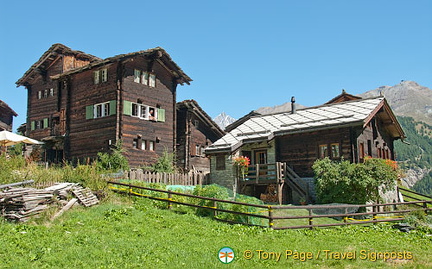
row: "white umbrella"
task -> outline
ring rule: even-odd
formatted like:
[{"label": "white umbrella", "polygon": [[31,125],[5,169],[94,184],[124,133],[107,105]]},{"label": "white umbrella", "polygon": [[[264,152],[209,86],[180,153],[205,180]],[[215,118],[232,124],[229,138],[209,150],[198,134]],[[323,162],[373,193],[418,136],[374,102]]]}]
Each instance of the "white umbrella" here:
[{"label": "white umbrella", "polygon": [[27,137],[6,131],[0,131],[0,145],[3,146],[9,146],[21,143],[32,144],[44,144],[44,143]]}]

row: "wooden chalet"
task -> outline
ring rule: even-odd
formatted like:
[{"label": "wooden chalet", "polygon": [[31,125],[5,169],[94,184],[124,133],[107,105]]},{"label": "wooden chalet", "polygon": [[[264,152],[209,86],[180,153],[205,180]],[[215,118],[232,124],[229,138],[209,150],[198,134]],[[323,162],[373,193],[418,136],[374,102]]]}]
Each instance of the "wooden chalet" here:
[{"label": "wooden chalet", "polygon": [[206,173],[210,172],[210,160],[205,154],[204,149],[225,135],[225,133],[198,104],[195,100],[186,100],[181,102],[177,103],[177,145],[176,154],[177,166],[186,172],[192,171],[197,172],[202,172]]},{"label": "wooden chalet", "polygon": [[176,134],[176,90],[178,84],[188,84],[192,81],[172,59],[168,53],[160,47],[101,59],[92,55],[71,49],[61,44],[54,44],[42,56],[17,82],[17,86],[24,86],[28,92],[27,135],[31,137],[45,142],[47,161],[73,160],[96,157],[98,152],[107,152],[118,140],[122,140],[130,166],[137,166],[154,162],[163,151],[173,152],[175,148]]},{"label": "wooden chalet", "polygon": [[[324,105],[268,115],[254,116],[245,121],[206,149],[206,153],[211,156],[211,181],[229,187],[236,186],[238,191],[263,198],[270,196],[274,198],[274,202],[285,203],[297,203],[301,200],[311,201],[314,182],[312,166],[315,160],[326,157],[336,160],[343,158],[355,163],[362,162],[367,155],[376,158],[395,159],[394,141],[406,137],[390,107],[384,97],[365,99],[343,93]],[[248,156],[251,161],[248,174],[235,183],[236,173],[231,159],[236,156]]]},{"label": "wooden chalet", "polygon": [[13,123],[13,117],[19,116],[18,115],[18,114],[4,102],[1,99],[0,101],[0,131],[6,130],[7,131],[12,131]]}]

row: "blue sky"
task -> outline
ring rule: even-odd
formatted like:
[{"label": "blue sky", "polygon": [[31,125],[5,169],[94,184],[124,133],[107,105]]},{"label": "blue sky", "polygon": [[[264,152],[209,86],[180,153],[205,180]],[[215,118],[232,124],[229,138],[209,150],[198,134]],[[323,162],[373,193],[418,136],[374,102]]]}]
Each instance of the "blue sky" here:
[{"label": "blue sky", "polygon": [[0,99],[8,103],[19,115],[14,121],[14,129],[25,122],[26,108],[26,90],[22,87],[16,88],[15,83],[34,62],[54,43],[61,43],[73,49],[86,52],[102,58],[160,46],[167,50],[174,60],[193,80],[191,85],[178,87],[178,100],[195,99],[210,116],[214,117],[223,111],[237,119],[258,107],[279,105],[290,100],[291,96],[295,96],[298,103],[309,106],[322,104],[340,93],[343,88],[353,95],[385,85],[396,85],[402,80],[413,80],[432,89],[432,1],[385,1],[313,1],[309,0],[295,1],[290,0],[280,1],[187,1],[145,1],[42,1],[0,1]]}]

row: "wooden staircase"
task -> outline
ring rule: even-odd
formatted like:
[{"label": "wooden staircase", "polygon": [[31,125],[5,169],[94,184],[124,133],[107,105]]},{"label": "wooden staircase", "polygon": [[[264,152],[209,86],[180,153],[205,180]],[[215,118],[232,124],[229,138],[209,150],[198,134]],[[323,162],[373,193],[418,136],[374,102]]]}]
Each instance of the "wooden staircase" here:
[{"label": "wooden staircase", "polygon": [[309,187],[307,183],[301,179],[301,177],[292,169],[285,163],[281,163],[283,164],[284,172],[284,177],[285,181],[292,190],[296,192],[300,195],[300,197],[305,199],[306,203],[312,203],[311,198],[309,194]]}]

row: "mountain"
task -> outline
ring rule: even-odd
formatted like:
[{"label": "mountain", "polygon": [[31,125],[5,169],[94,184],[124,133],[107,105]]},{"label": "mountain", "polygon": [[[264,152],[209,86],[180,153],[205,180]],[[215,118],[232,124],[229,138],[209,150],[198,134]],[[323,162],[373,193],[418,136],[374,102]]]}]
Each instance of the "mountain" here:
[{"label": "mountain", "polygon": [[225,130],[225,127],[232,123],[236,121],[237,120],[228,115],[224,112],[221,113],[212,120],[223,130]]},{"label": "mountain", "polygon": [[[277,105],[272,107],[261,107],[255,110],[255,112],[257,112],[261,114],[270,114],[284,112],[290,112],[291,110],[291,102],[287,102],[281,105]],[[298,109],[305,108],[305,106],[296,103],[296,109]]]},{"label": "mountain", "polygon": [[403,81],[395,86],[383,86],[359,95],[366,98],[382,95],[386,98],[396,115],[410,117],[418,121],[422,121],[432,126],[432,90],[413,81]]},{"label": "mountain", "polygon": [[426,195],[432,196],[432,172],[431,168],[432,160],[432,126],[420,121],[417,121],[411,117],[406,117],[398,116],[398,121],[403,128],[407,137],[405,143],[399,141],[395,141],[396,158],[400,167],[404,169],[405,173],[404,177],[402,179],[404,185]]}]

